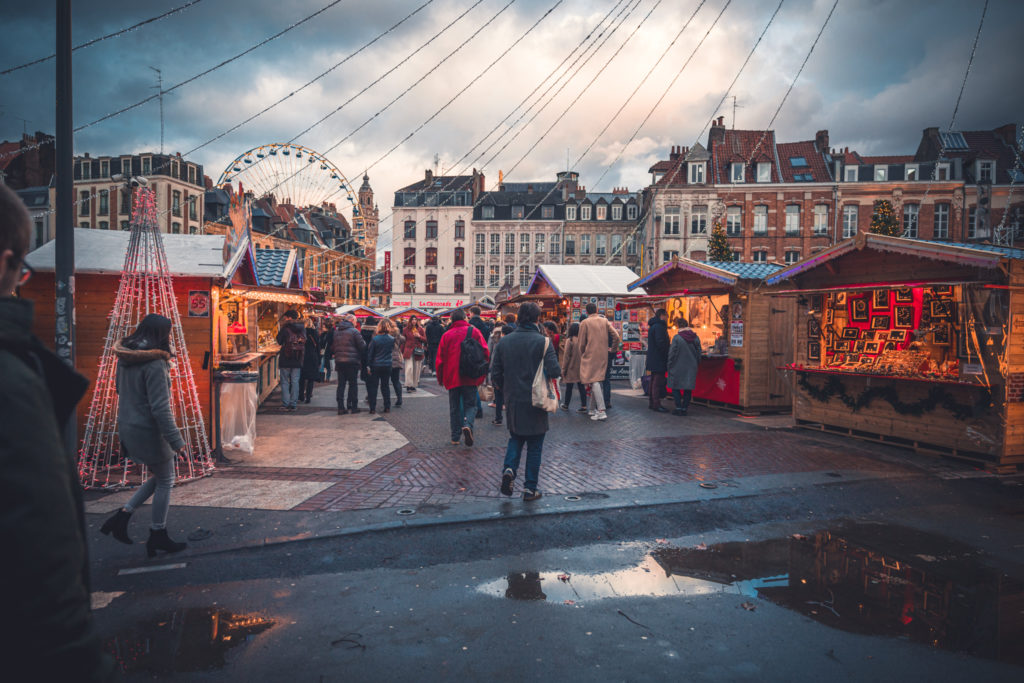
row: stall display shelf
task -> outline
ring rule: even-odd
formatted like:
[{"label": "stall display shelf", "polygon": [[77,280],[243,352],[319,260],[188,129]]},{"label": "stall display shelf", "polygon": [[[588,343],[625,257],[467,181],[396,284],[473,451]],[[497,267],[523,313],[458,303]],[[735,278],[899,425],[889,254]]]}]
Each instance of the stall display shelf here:
[{"label": "stall display shelf", "polygon": [[826,375],[835,375],[851,377],[861,377],[878,379],[895,380],[952,385],[967,387],[986,388],[990,386],[982,382],[970,382],[938,377],[903,375],[897,375],[874,373],[836,368],[830,368],[808,367],[795,364],[780,366],[776,370],[785,371],[794,371],[804,373]]}]

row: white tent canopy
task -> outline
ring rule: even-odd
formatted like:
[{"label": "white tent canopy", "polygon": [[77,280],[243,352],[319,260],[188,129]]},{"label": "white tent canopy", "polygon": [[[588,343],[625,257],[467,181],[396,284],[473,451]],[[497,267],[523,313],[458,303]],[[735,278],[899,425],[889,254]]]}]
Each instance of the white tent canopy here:
[{"label": "white tent canopy", "polygon": [[537,278],[543,278],[559,296],[585,295],[606,296],[627,296],[637,294],[628,290],[628,285],[637,279],[637,273],[625,266],[565,265],[540,265],[530,285],[529,292],[533,292]]},{"label": "white tent canopy", "polygon": [[[171,276],[184,276],[219,278],[224,276],[223,254],[224,235],[195,235],[161,234]],[[128,247],[130,233],[126,231],[74,228],[75,250],[75,273],[121,273]],[[50,241],[29,254],[25,259],[33,269],[39,271],[54,271],[56,241]]]}]

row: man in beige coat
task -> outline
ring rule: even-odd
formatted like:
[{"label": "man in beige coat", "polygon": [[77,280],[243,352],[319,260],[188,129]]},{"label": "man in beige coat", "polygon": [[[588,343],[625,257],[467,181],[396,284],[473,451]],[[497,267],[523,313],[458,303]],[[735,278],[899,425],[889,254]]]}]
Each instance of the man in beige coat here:
[{"label": "man in beige coat", "polygon": [[609,349],[621,343],[618,334],[608,320],[602,315],[598,314],[596,304],[588,303],[586,307],[588,317],[581,322],[579,336],[580,360],[580,382],[588,386],[590,395],[588,405],[591,419],[597,421],[607,419],[601,383],[605,376],[607,368]]}]

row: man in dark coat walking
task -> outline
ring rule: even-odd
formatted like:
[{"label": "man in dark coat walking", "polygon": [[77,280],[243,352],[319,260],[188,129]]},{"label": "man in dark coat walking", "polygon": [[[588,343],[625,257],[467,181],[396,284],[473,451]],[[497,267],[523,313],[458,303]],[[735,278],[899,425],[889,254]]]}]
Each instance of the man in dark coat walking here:
[{"label": "man in dark coat walking", "polygon": [[666,309],[657,309],[655,318],[649,322],[648,337],[648,346],[646,358],[646,368],[651,374],[649,401],[649,409],[659,412],[669,412],[661,404],[662,395],[665,391],[666,383],[665,374],[668,368],[668,356],[670,343],[667,326],[667,319],[668,315]]},{"label": "man in dark coat walking", "polygon": [[[331,352],[335,360],[338,377],[338,383],[336,391],[337,413],[341,415],[360,412],[358,405],[358,380],[360,371],[364,365],[366,343],[359,330],[354,327],[355,316],[349,314],[335,326],[332,338]],[[347,403],[345,388],[348,384]]]},{"label": "man in dark coat walking", "polygon": [[523,497],[524,501],[534,501],[542,497],[538,485],[544,437],[549,428],[548,412],[532,405],[532,385],[539,365],[543,363],[545,378],[552,379],[562,376],[553,344],[540,330],[537,324],[541,310],[536,303],[526,302],[519,308],[517,328],[497,345],[495,356],[492,360],[492,380],[496,388],[502,391],[506,407],[509,436],[500,489],[502,495],[511,496],[524,444],[527,449]]},{"label": "man in dark coat walking", "polygon": [[31,219],[24,205],[14,192],[0,183],[0,405],[0,498],[3,502],[0,529],[6,556],[0,567],[6,635],[0,642],[5,681],[106,681],[113,675],[114,661],[102,653],[91,612],[84,510],[76,463],[62,438],[67,419],[75,419],[75,408],[89,382],[49,351],[32,333],[33,303],[12,296],[16,287],[26,282],[31,274],[24,261],[30,242]]},{"label": "man in dark coat walking", "polygon": [[439,318],[435,316],[425,325],[426,345],[426,364],[431,372],[436,372],[436,357],[441,338],[444,332],[444,328]]}]

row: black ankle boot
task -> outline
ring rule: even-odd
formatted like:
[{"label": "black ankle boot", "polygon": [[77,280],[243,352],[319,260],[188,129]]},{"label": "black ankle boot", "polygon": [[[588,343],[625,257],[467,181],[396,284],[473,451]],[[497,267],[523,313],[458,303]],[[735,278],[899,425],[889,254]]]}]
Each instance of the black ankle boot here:
[{"label": "black ankle boot", "polygon": [[149,537],[146,544],[147,555],[151,558],[155,556],[158,549],[168,553],[178,552],[186,548],[187,544],[183,542],[176,542],[169,538],[166,529],[151,529]]},{"label": "black ankle boot", "polygon": [[133,542],[127,533],[127,529],[131,514],[121,508],[112,516],[105,521],[100,530],[105,535],[112,535],[117,540],[125,544],[132,544]]}]

